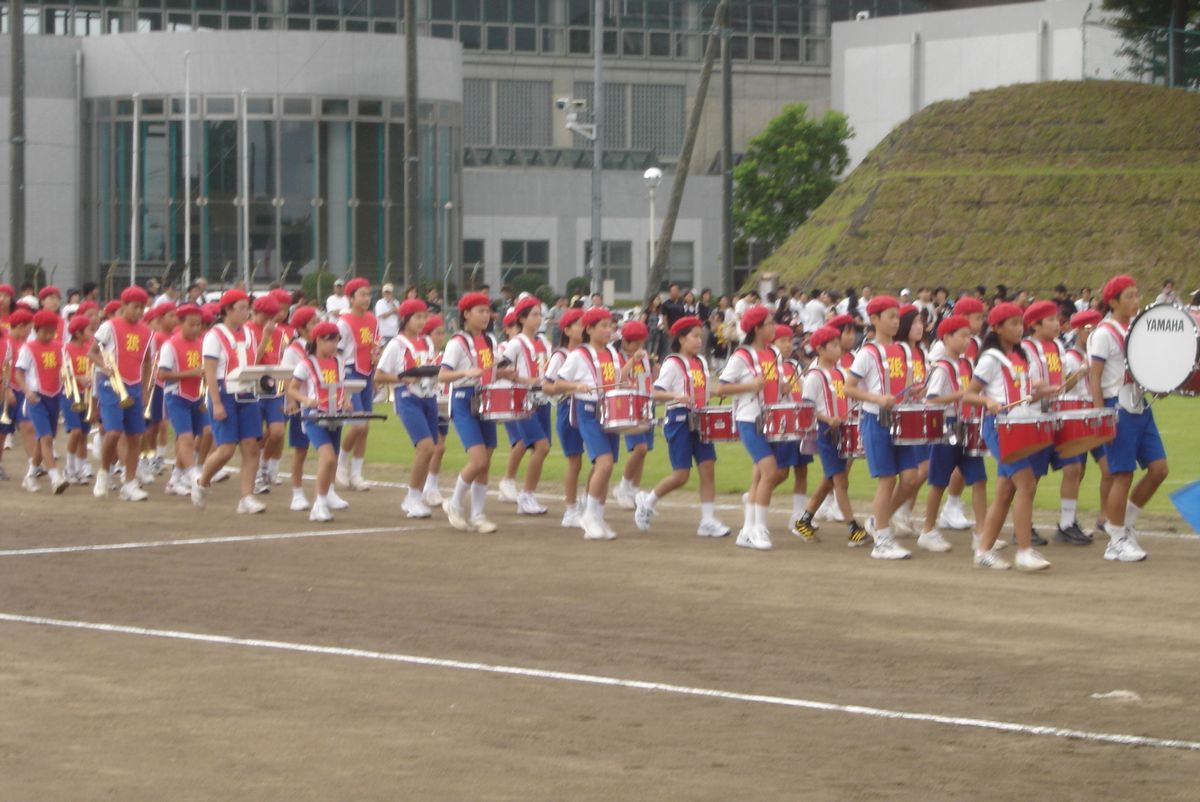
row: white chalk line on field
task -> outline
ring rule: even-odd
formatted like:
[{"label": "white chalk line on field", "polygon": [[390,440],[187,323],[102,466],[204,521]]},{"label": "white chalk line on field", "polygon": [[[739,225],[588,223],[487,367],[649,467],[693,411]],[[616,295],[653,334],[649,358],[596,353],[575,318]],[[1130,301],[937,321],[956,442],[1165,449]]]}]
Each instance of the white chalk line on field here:
[{"label": "white chalk line on field", "polygon": [[650,692],[801,709],[854,716],[925,723],[943,726],[1076,740],[1097,743],[1179,750],[1200,751],[1200,741],[1100,732],[986,719],[901,711],[867,706],[825,702],[796,698],[746,693],[579,673],[420,656],[361,649],[168,630],[0,613],[0,622],[72,629],[298,653],[364,659],[452,670],[478,672],[570,683],[616,687]]},{"label": "white chalk line on field", "polygon": [[377,527],[335,530],[313,530],[296,532],[196,538],[83,545],[0,550],[0,557],[6,557],[110,551],[247,542],[332,537],[413,531],[430,527]]}]

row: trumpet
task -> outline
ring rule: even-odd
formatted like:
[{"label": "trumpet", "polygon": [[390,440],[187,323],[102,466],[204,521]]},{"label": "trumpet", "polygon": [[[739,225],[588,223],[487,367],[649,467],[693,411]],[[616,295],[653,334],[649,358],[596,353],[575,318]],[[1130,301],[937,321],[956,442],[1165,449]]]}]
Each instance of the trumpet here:
[{"label": "trumpet", "polygon": [[200,397],[199,402],[199,412],[202,414],[207,414],[208,410],[207,401],[207,380],[202,378],[201,381],[199,393]]},{"label": "trumpet", "polygon": [[10,413],[7,399],[11,377],[12,365],[11,360],[6,359],[0,369],[0,425],[8,426],[13,422]]},{"label": "trumpet", "polygon": [[128,391],[124,381],[120,374],[116,360],[111,352],[102,349],[101,352],[103,356],[105,365],[110,372],[109,383],[118,397],[120,407],[123,409],[129,408],[134,402]]},{"label": "trumpet", "polygon": [[95,425],[100,421],[99,408],[94,391],[94,378],[92,383],[89,384],[85,392],[84,403],[87,411],[86,416],[86,421],[90,424]]},{"label": "trumpet", "polygon": [[158,371],[159,353],[156,351],[152,364],[150,374],[150,379],[147,392],[147,398],[144,410],[144,419],[150,420],[152,416],[152,411],[154,400],[154,393],[158,376]]},{"label": "trumpet", "polygon": [[87,408],[87,404],[82,398],[69,355],[64,351],[64,360],[61,370],[63,389],[70,400],[72,410],[76,412],[84,412]]}]

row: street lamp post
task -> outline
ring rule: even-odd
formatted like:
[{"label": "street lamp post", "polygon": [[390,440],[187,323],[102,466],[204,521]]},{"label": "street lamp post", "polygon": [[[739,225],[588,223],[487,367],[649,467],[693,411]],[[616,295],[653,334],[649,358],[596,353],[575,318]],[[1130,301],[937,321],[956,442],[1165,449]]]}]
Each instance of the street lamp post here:
[{"label": "street lamp post", "polygon": [[[449,295],[448,288],[448,284],[449,276],[453,267],[455,260],[450,251],[450,239],[449,228],[450,220],[454,207],[453,201],[448,201],[444,204],[443,229],[444,255],[446,262],[443,278],[443,287],[442,300],[443,304],[447,303]],[[460,285],[459,289],[460,295],[463,289]]]},{"label": "street lamp post", "polygon": [[643,173],[643,180],[649,194],[649,248],[648,252],[649,258],[647,272],[649,276],[650,268],[654,262],[657,236],[656,232],[655,215],[656,191],[662,180],[663,174],[662,170],[656,167],[650,167]]}]

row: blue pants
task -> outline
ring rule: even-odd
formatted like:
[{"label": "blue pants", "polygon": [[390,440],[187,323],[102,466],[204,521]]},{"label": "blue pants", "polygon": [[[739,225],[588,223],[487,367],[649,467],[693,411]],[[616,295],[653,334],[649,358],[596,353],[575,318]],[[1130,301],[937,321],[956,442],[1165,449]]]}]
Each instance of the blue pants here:
[{"label": "blue pants", "polygon": [[870,477],[875,478],[894,476],[906,470],[915,469],[925,457],[921,452],[928,449],[916,446],[897,446],[893,444],[890,431],[881,424],[877,415],[863,411],[860,420],[860,430],[866,452]]},{"label": "blue pants", "polygon": [[424,439],[432,439],[435,446],[439,441],[438,416],[437,399],[432,397],[427,398],[415,396],[402,385],[394,390],[395,411],[400,418],[414,446]]},{"label": "blue pants", "polygon": [[127,391],[132,403],[126,408],[120,408],[118,396],[107,380],[102,379],[99,388],[99,398],[101,421],[106,432],[121,432],[127,435],[140,435],[146,431],[141,385],[137,383],[127,385]]},{"label": "blue pants", "polygon": [[475,393],[475,387],[454,389],[451,401],[451,415],[456,431],[465,451],[477,445],[483,445],[490,450],[497,447],[497,433],[495,421],[482,421],[472,411],[472,404]]},{"label": "blue pants", "polygon": [[564,455],[568,457],[578,456],[584,452],[583,440],[578,428],[571,423],[570,410],[571,399],[558,402],[556,424],[559,438]]},{"label": "blue pants", "polygon": [[85,419],[86,411],[82,412],[78,412],[73,409],[70,403],[64,403],[60,405],[65,428],[68,433],[78,430],[82,430],[85,434],[89,434],[91,424]]},{"label": "blue pants", "polygon": [[[1144,469],[1152,462],[1166,458],[1165,449],[1155,421],[1152,409],[1148,408],[1140,414],[1131,413],[1118,406],[1118,417],[1116,438],[1104,446],[1104,452],[1109,464],[1109,472],[1114,473],[1131,473],[1139,466]],[[1104,399],[1106,407],[1116,407],[1117,398]]]},{"label": "blue pants", "polygon": [[150,411],[150,417],[147,424],[154,424],[159,423],[165,419],[166,415],[164,395],[165,396],[164,388],[156,384],[151,388]]},{"label": "blue pants", "polygon": [[185,433],[198,437],[202,434],[204,429],[208,424],[207,416],[200,410],[202,400],[190,401],[177,394],[168,394],[166,398],[166,409],[172,427],[177,437]]},{"label": "blue pants", "polygon": [[750,455],[752,460],[756,464],[768,457],[776,457],[775,451],[771,444],[767,442],[758,429],[757,423],[750,421],[735,421],[740,440]]},{"label": "blue pants", "polygon": [[576,419],[581,437],[586,448],[589,460],[594,463],[598,458],[607,454],[612,456],[614,464],[619,460],[619,436],[605,432],[598,421],[597,414],[597,405],[595,401],[587,401],[577,400],[576,405]]},{"label": "blue pants", "polygon": [[53,396],[39,395],[39,402],[33,405],[26,400],[26,412],[34,427],[35,433],[38,439],[48,436],[53,437],[57,436],[60,407],[62,397],[61,393]]},{"label": "blue pants", "polygon": [[372,412],[374,391],[373,374],[363,374],[352,368],[348,368],[346,375],[346,380],[362,380],[366,381],[365,389],[350,395],[353,411],[366,412]]},{"label": "blue pants", "polygon": [[971,486],[979,482],[987,480],[986,466],[982,457],[967,456],[960,445],[936,444],[930,446],[930,463],[927,483],[932,487],[944,488],[948,486],[953,471],[958,467],[966,485]]},{"label": "blue pants", "polygon": [[[214,443],[218,445],[236,444],[245,439],[258,439],[262,437],[263,428],[261,413],[256,399],[237,401],[234,396],[224,391],[222,384],[220,397],[226,413],[226,418],[219,421],[212,417],[212,427]],[[210,404],[210,414],[215,405]]]},{"label": "blue pants", "polygon": [[833,438],[828,425],[822,422],[818,422],[818,452],[820,457],[825,478],[830,479],[839,474],[845,473],[847,469],[847,461],[841,457]]},{"label": "blue pants", "polygon": [[299,450],[308,449],[310,446],[310,442],[304,428],[304,424],[299,415],[293,415],[288,417],[288,443],[290,448]]},{"label": "blue pants", "polygon": [[313,449],[318,450],[325,445],[332,446],[335,454],[340,453],[340,447],[342,428],[341,426],[331,429],[319,425],[310,421],[303,424],[304,432]]},{"label": "blue pants", "polygon": [[284,406],[285,399],[282,396],[269,398],[260,398],[258,402],[261,417],[263,425],[268,425],[274,423],[281,423],[285,421]]},{"label": "blue pants", "polygon": [[0,424],[0,434],[12,434],[16,429],[19,423],[23,421],[25,417],[23,410],[24,405],[24,395],[22,391],[12,388],[12,392],[14,397],[14,402],[8,407],[7,411],[11,420],[10,424]]},{"label": "blue pants", "polygon": [[664,433],[668,446],[669,461],[673,470],[689,470],[694,462],[697,466],[705,462],[716,462],[715,444],[702,442],[698,431],[692,430],[689,424],[689,413],[684,407],[667,411],[664,427]]}]

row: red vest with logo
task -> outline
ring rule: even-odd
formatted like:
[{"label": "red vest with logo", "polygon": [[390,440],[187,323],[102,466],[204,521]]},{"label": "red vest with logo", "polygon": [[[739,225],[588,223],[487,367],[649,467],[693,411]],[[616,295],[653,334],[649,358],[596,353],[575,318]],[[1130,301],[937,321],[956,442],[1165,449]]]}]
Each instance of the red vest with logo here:
[{"label": "red vest with logo", "polygon": [[1056,341],[1048,341],[1032,338],[1028,338],[1022,342],[1027,354],[1038,359],[1037,374],[1050,385],[1061,385],[1063,380],[1062,350]]},{"label": "red vest with logo", "polygon": [[[226,357],[226,374],[240,367],[256,364],[256,355],[252,336],[248,334],[244,326],[234,331],[229,330],[223,323],[214,328]],[[238,344],[245,343],[245,366],[239,361],[238,350]],[[220,379],[226,378],[221,375]]]},{"label": "red vest with logo", "polygon": [[33,358],[37,377],[37,383],[40,394],[47,396],[57,396],[61,391],[62,344],[57,340],[52,340],[46,344],[36,340],[25,343],[24,347],[29,349]]},{"label": "red vest with logo", "polygon": [[121,378],[128,385],[140,384],[142,377],[142,369],[147,351],[152,343],[152,331],[143,323],[139,322],[131,324],[121,317],[113,317],[110,321],[114,331],[116,347],[116,360]]},{"label": "red vest with logo", "polygon": [[[647,355],[632,366],[630,374],[638,393],[649,394],[651,390],[652,378],[652,370]],[[618,373],[623,370],[627,362],[633,357],[610,344],[606,350],[610,351],[615,357]]]},{"label": "red vest with logo", "polygon": [[91,345],[90,341],[79,343],[73,341],[68,343],[65,347],[73,372],[76,377],[83,376],[87,376],[92,366],[91,360],[89,356]]},{"label": "red vest with logo", "polygon": [[[276,326],[271,335],[266,341],[261,358],[257,358],[256,364],[265,365],[276,365],[280,364],[284,347],[282,342],[284,334],[280,327]],[[252,321],[248,321],[246,327],[250,332],[256,356],[259,344],[263,342],[263,328]]]},{"label": "red vest with logo", "polygon": [[[198,338],[193,340],[186,340],[181,333],[177,333],[170,340],[177,362],[176,369],[180,372],[196,370],[202,366],[202,340]],[[198,376],[179,380],[179,395],[190,401],[197,401],[200,397],[200,390],[203,379]]]},{"label": "red vest with logo", "polygon": [[331,390],[336,389],[334,410],[340,409],[343,402],[344,392],[342,387],[334,387],[338,384],[340,377],[340,366],[337,357],[331,357],[322,359],[306,354],[307,366],[309,373],[314,379],[317,393],[316,397],[319,405],[319,410],[323,412],[330,411],[329,403]]},{"label": "red vest with logo", "polygon": [[690,406],[694,409],[700,409],[707,405],[708,399],[707,387],[708,381],[708,374],[706,363],[697,356],[686,358],[679,354],[672,354],[668,358],[678,360],[683,371],[686,381],[686,393],[690,399]]},{"label": "red vest with logo", "polygon": [[354,339],[355,347],[355,369],[362,374],[369,374],[372,369],[372,352],[375,344],[378,339],[378,325],[377,320],[373,313],[368,311],[361,315],[357,315],[352,312],[347,312],[341,316],[341,320],[347,323]]}]

